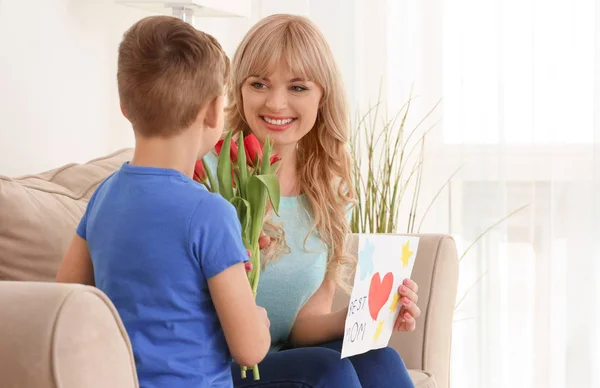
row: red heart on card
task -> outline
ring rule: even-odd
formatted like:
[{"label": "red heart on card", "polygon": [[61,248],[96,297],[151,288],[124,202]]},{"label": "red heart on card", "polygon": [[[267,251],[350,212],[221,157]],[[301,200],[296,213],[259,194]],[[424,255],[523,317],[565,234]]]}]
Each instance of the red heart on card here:
[{"label": "red heart on card", "polygon": [[384,277],[382,281],[380,278],[380,274],[376,273],[371,280],[368,299],[369,311],[372,318],[376,321],[380,310],[385,304],[389,297],[393,284],[393,274],[389,271]]}]

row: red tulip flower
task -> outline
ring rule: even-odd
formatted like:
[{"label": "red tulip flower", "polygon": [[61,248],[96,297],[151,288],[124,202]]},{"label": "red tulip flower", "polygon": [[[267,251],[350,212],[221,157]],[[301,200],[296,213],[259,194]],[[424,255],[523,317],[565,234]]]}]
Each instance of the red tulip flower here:
[{"label": "red tulip flower", "polygon": [[263,155],[263,151],[262,147],[260,143],[254,134],[250,134],[244,138],[244,147],[246,154],[247,161],[248,165],[253,166],[257,166],[260,162]]},{"label": "red tulip flower", "polygon": [[206,182],[207,178],[207,176],[202,160],[197,160],[199,161],[196,161],[193,175],[193,179],[201,183]]},{"label": "red tulip flower", "polygon": [[273,165],[278,162],[281,161],[281,157],[280,157],[276,154],[275,154],[271,156],[270,161],[270,165]]},{"label": "red tulip flower", "polygon": [[[232,163],[236,163],[237,162],[238,154],[238,148],[235,142],[232,141],[230,144],[230,159]],[[223,144],[224,144],[224,140],[220,140],[216,143],[215,148],[215,150],[218,155],[220,155]]]}]

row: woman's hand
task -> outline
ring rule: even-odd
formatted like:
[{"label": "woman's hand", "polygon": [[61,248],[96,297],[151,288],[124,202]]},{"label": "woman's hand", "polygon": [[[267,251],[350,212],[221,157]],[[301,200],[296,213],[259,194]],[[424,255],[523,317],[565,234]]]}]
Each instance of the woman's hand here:
[{"label": "woman's hand", "polygon": [[400,297],[401,309],[394,326],[394,331],[400,331],[411,332],[415,330],[416,326],[416,320],[420,315],[421,311],[417,305],[418,297],[417,293],[418,291],[418,286],[412,279],[405,279],[398,289],[398,293]]},{"label": "woman's hand", "polygon": [[259,316],[261,316],[264,323],[267,328],[270,328],[270,319],[269,321],[267,310],[260,306],[256,306],[259,314]]},{"label": "woman's hand", "polygon": [[[260,250],[265,249],[270,243],[270,237],[264,234],[262,234],[259,238],[259,246]],[[245,268],[246,272],[251,272],[253,268],[251,262],[247,261],[246,263],[245,261]],[[249,249],[246,249],[248,256],[251,257],[251,253]]]},{"label": "woman's hand", "polygon": [[261,233],[261,236],[260,236],[258,241],[260,250],[262,250],[268,247],[271,241],[270,237],[268,235],[264,234]]}]

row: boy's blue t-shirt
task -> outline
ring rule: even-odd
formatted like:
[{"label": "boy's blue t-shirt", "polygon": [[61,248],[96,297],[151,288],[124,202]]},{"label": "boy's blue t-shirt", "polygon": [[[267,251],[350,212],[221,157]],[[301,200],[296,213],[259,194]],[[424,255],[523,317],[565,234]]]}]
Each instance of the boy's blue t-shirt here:
[{"label": "boy's blue t-shirt", "polygon": [[232,387],[231,366],[232,360],[208,289],[207,280],[233,265],[247,260],[247,254],[241,239],[241,228],[234,207],[219,195],[211,193],[203,186],[176,170],[136,166],[126,163],[101,184],[91,198],[86,211],[76,231],[87,242],[93,263],[96,286],[107,294],[118,310],[132,344],[140,386],[144,388]]}]

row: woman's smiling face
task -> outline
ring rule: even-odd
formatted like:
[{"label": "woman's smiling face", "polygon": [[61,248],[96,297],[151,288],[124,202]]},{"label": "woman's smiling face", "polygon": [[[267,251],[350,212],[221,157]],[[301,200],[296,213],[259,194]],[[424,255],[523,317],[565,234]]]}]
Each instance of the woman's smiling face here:
[{"label": "woman's smiling face", "polygon": [[242,95],[244,115],[248,125],[257,138],[263,143],[267,136],[273,141],[276,149],[284,147],[295,146],[313,127],[316,121],[320,103],[323,93],[321,87],[315,83],[297,74],[293,74],[285,62],[281,60],[274,72],[267,77],[249,76],[242,85]]}]

